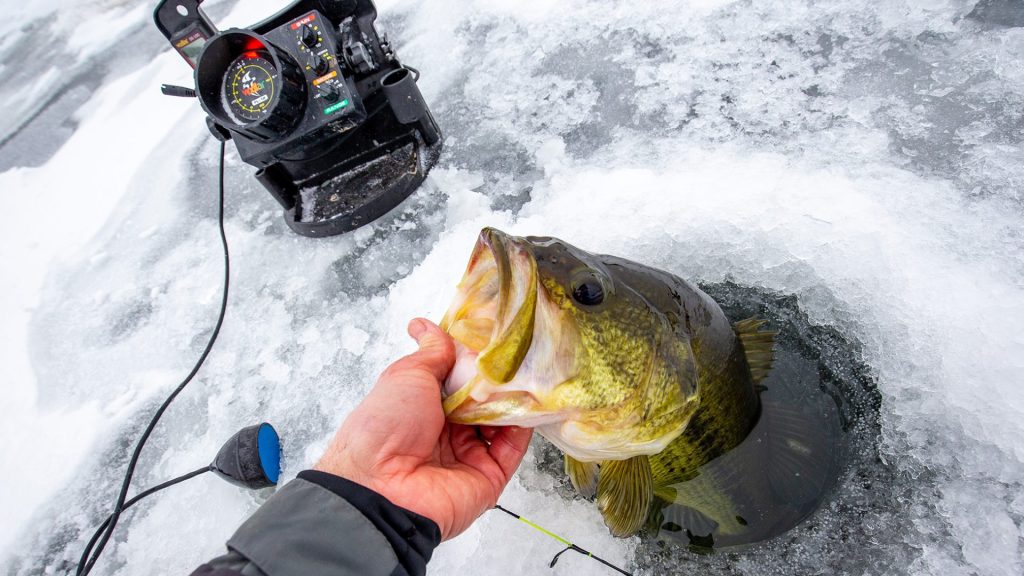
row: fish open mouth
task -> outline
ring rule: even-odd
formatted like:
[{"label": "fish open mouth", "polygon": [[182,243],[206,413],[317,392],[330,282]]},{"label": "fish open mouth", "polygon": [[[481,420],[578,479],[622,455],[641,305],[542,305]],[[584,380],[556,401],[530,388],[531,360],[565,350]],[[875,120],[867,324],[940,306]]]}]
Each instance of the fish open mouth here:
[{"label": "fish open mouth", "polygon": [[479,404],[498,393],[503,398],[501,403],[528,404],[532,402],[532,396],[524,392],[499,392],[495,388],[513,379],[529,350],[533,337],[538,286],[536,261],[528,249],[511,237],[493,228],[484,228],[479,237],[453,303],[440,324],[456,341],[456,364],[443,389],[445,414],[464,423],[489,420],[480,410]]}]

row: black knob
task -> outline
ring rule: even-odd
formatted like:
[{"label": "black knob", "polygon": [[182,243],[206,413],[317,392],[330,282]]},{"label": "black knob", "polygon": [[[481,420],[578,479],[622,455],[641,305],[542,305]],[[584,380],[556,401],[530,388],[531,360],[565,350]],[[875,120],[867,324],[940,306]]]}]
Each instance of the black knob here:
[{"label": "black knob", "polygon": [[319,56],[314,56],[312,62],[312,67],[317,76],[321,76],[325,74],[329,71],[329,62],[325,59]]},{"label": "black knob", "polygon": [[340,95],[339,91],[333,86],[329,84],[323,84],[319,89],[319,93],[321,97],[328,102],[335,102],[339,99]]},{"label": "black knob", "polygon": [[317,45],[319,39],[317,33],[308,25],[303,25],[301,29],[301,42],[309,48],[311,49]]}]

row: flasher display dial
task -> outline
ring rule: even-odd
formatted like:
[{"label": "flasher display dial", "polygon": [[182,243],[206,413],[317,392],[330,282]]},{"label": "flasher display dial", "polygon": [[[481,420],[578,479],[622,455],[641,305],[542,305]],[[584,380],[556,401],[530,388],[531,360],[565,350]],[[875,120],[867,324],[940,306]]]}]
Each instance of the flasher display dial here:
[{"label": "flasher display dial", "polygon": [[224,77],[223,93],[230,115],[239,125],[262,120],[268,116],[275,101],[280,82],[280,73],[271,61],[269,54],[258,52],[247,52],[238,57],[229,67]]},{"label": "flasher display dial", "polygon": [[278,139],[292,132],[300,123],[305,113],[307,89],[304,75],[291,55],[270,43],[265,37],[246,30],[231,30],[220,33],[208,41],[195,73],[199,99],[204,109],[223,127],[251,138],[265,141]]}]

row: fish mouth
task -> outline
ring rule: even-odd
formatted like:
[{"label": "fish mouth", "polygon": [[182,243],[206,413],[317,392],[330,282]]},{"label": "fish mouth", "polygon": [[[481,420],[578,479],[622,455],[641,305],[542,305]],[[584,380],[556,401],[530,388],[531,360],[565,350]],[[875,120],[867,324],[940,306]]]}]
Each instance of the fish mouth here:
[{"label": "fish mouth", "polygon": [[538,276],[536,262],[526,243],[493,228],[486,228],[481,231],[455,298],[439,325],[456,341],[456,364],[443,389],[444,411],[450,420],[462,423],[496,423],[514,414],[524,416],[537,402],[530,393],[522,390],[501,390],[501,385],[514,379],[532,343],[538,294]]}]

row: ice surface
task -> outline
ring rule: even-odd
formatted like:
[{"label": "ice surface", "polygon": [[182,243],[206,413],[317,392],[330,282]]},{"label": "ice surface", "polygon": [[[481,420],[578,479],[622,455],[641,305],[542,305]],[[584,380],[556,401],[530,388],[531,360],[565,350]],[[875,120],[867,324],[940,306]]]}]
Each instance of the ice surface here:
[{"label": "ice surface", "polygon": [[[288,232],[275,205],[232,151],[228,158],[228,231],[234,267],[230,307],[221,340],[199,378],[168,413],[143,456],[135,486],[144,487],[203,464],[238,427],[266,419],[276,424],[285,442],[285,478],[309,465],[385,364],[412,348],[403,327],[412,315],[440,318],[481,226],[559,236],[583,248],[632,258],[702,282],[732,281],[794,296],[809,320],[855,342],[882,396],[877,443],[841,480],[833,501],[791,534],[742,553],[701,557],[609,537],[593,505],[573,498],[546,466],[548,449],[536,444],[501,503],[610,560],[649,573],[1020,574],[1024,569],[1024,393],[1021,388],[1024,311],[1024,155],[1019,128],[1024,117],[1024,27],[1004,10],[1015,2],[942,0],[612,2],[592,0],[541,2],[401,0],[378,3],[382,24],[406,62],[422,70],[422,88],[446,136],[446,152],[420,192],[376,224],[336,239],[308,240]],[[0,2],[22,25],[4,19],[0,56],[6,74],[23,61],[49,62],[33,31],[57,30],[72,39],[58,90],[25,74],[0,89],[0,191],[10,212],[0,235],[0,359],[5,367],[0,459],[1,565],[11,574],[64,573],[110,505],[132,443],[157,403],[194,362],[215,320],[221,271],[215,224],[215,150],[195,103],[159,96],[160,82],[188,83],[189,71],[133,3],[96,1],[48,19],[57,2]],[[172,489],[128,513],[97,574],[184,573],[222,549],[224,538],[263,499],[204,477]],[[558,544],[507,517],[490,512],[465,535],[436,550],[432,574],[544,574]],[[223,26],[251,24],[280,5],[268,1],[208,3]],[[591,559],[566,555],[555,574],[598,573]],[[136,44],[111,46],[95,30],[112,22]],[[112,53],[131,66],[106,66]]]}]

